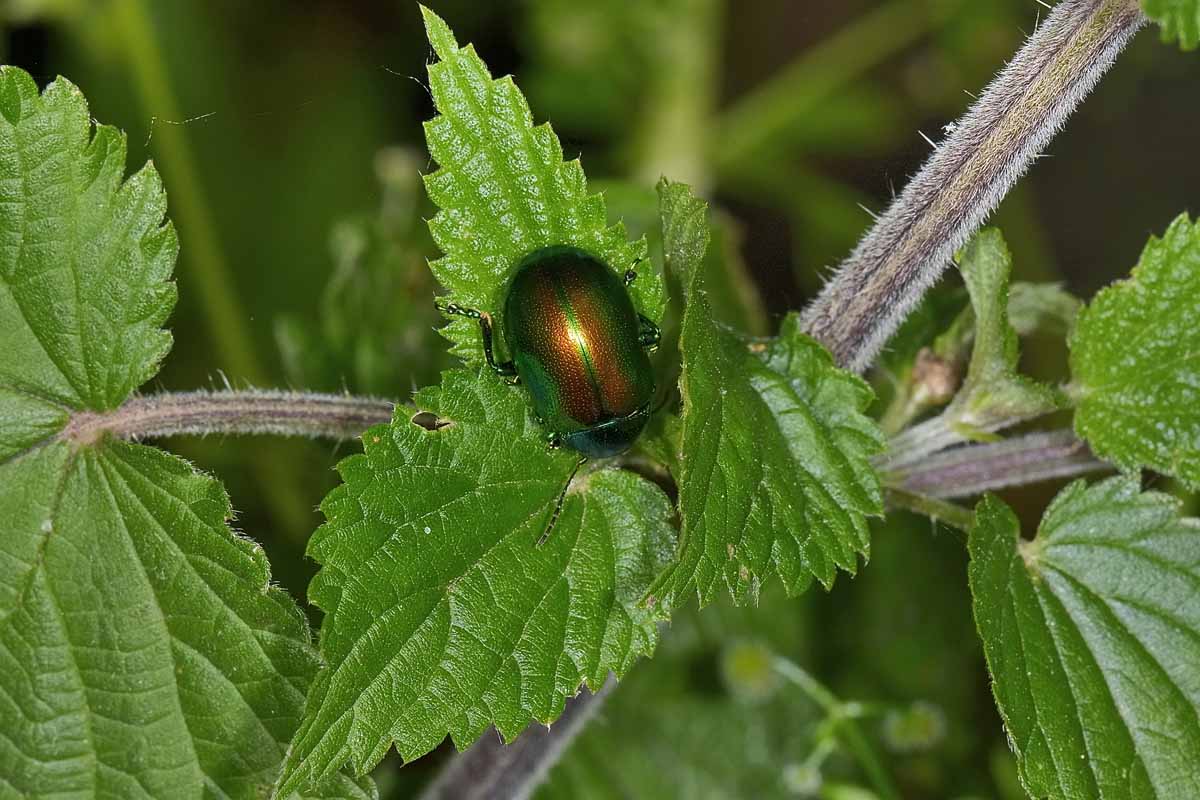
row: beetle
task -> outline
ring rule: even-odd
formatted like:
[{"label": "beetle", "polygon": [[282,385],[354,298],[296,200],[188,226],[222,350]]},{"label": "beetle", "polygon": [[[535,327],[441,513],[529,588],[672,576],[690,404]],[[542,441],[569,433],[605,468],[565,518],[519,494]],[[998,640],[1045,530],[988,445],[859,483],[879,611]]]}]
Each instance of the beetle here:
[{"label": "beetle", "polygon": [[656,386],[648,353],[658,346],[661,334],[655,323],[636,312],[627,288],[638,276],[632,267],[621,276],[592,253],[572,246],[558,245],[537,249],[520,260],[507,289],[501,323],[509,360],[497,363],[493,350],[493,320],[489,313],[452,304],[438,307],[443,313],[478,319],[486,362],[493,371],[512,382],[527,386],[536,416],[547,429],[550,446],[569,445],[584,457],[601,458],[621,454],[632,446],[648,422]]}]

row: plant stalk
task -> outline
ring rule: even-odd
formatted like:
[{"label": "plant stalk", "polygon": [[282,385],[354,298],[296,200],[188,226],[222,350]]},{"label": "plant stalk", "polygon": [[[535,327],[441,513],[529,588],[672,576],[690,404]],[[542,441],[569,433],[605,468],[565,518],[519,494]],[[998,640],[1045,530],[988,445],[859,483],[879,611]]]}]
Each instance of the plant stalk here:
[{"label": "plant stalk", "polygon": [[[898,471],[912,464],[919,464],[931,455],[971,441],[966,433],[956,426],[956,419],[944,412],[903,430],[889,440],[887,452],[874,460],[875,465],[881,472]],[[1003,425],[997,428],[991,428],[982,432],[988,434],[1003,429]],[[1009,424],[1017,424],[1018,420],[1014,420]]]},{"label": "plant stalk", "polygon": [[804,329],[829,348],[841,365],[859,372],[866,369],[898,326],[944,270],[955,251],[965,243],[1034,160],[1146,20],[1136,0],[1062,0],[930,157],[915,177],[844,262],[803,315]]},{"label": "plant stalk", "polygon": [[896,488],[887,488],[885,494],[885,502],[888,508],[904,509],[930,518],[933,522],[941,522],[964,533],[968,533],[974,522],[974,512],[970,509],[945,500]]},{"label": "plant stalk", "polygon": [[901,795],[893,783],[883,763],[849,712],[850,704],[844,703],[810,673],[790,660],[781,657],[775,659],[773,665],[776,672],[799,688],[824,711],[842,743],[867,775],[876,794],[883,800],[900,800]]},{"label": "plant stalk", "polygon": [[568,746],[602,705],[617,683],[611,676],[601,689],[594,694],[586,690],[567,701],[564,712],[552,727],[531,726],[512,743],[505,745],[499,736],[486,735],[466,751],[453,758],[421,796],[421,800],[485,800],[489,798],[508,798],[524,800],[537,788]]},{"label": "plant stalk", "polygon": [[391,421],[394,404],[388,400],[339,395],[277,391],[203,391],[168,393],[135,397],[110,412],[77,412],[58,437],[83,445],[96,442],[105,435],[134,440],[179,435],[233,434],[298,436],[342,440],[358,436],[370,426]]},{"label": "plant stalk", "polygon": [[986,491],[1065,477],[1072,477],[1113,468],[1109,464],[1096,458],[1069,428],[1055,431],[1033,433],[1000,442],[956,447],[899,465],[881,464],[882,479],[887,487],[923,497],[945,499],[981,494]]}]

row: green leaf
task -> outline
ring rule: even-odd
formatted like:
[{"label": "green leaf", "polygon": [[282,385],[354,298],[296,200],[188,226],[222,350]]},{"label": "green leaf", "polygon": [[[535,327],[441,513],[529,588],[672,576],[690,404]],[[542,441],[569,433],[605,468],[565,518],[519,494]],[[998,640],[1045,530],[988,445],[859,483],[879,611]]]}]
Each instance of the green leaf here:
[{"label": "green leaf", "polygon": [[680,345],[683,355],[682,392],[684,403],[679,505],[683,524],[677,561],[656,582],[650,594],[669,608],[688,592],[696,592],[702,604],[709,602],[721,582],[739,599],[754,598],[762,579],[776,573],[791,594],[805,589],[814,576],[828,587],[839,568],[854,572],[859,556],[869,552],[867,516],[882,513],[880,485],[868,458],[882,449],[883,437],[863,412],[873,397],[868,386],[856,376],[838,369],[828,353],[800,330],[796,315],[787,316],[776,339],[747,341],[713,320],[706,295],[704,270],[698,268],[708,239],[704,204],[681,185],[662,182],[660,190],[667,267],[689,287]]},{"label": "green leaf", "polygon": [[974,317],[973,348],[966,378],[958,394],[944,412],[944,417],[956,425],[970,430],[991,431],[1054,411],[1063,404],[1060,393],[1017,373],[1019,346],[1017,334],[1009,320],[1009,278],[1011,271],[1011,255],[1000,232],[992,227],[979,232],[958,256],[959,267],[970,296]]},{"label": "green leaf", "polygon": [[1072,328],[1082,304],[1079,299],[1056,283],[1039,283],[1017,282],[1011,286],[1008,309],[1009,321],[1019,336],[1027,336],[1041,332],[1064,339]]},{"label": "green leaf", "polygon": [[[748,335],[765,335],[771,326],[771,321],[752,275],[742,256],[743,232],[738,221],[732,215],[716,210],[711,221],[712,245],[708,248],[704,261],[709,289],[709,297],[716,319]],[[593,186],[600,186],[606,199],[610,219],[622,220],[630,234],[637,237],[646,236],[651,257],[661,257],[661,225],[656,187],[620,180],[592,181]]]},{"label": "green leaf", "polygon": [[325,611],[320,650],[328,666],[317,677],[281,783],[287,791],[325,776],[349,760],[360,773],[379,761],[393,742],[403,759],[412,760],[432,750],[449,733],[460,748],[470,745],[492,723],[509,740],[534,719],[549,725],[583,681],[597,688],[611,670],[620,674],[655,647],[657,633],[651,614],[638,603],[671,551],[670,503],[658,487],[624,470],[585,465],[571,483],[546,543],[537,546],[578,458],[572,453],[548,449],[520,388],[509,386],[485,370],[445,372],[442,385],[419,392],[417,425],[402,408],[391,425],[379,426],[364,434],[365,454],[349,457],[338,468],[345,482],[321,504],[327,520],[310,541],[310,554],[323,565],[309,590],[312,600]]},{"label": "green leaf", "polygon": [[1020,541],[1017,516],[997,498],[987,497],[979,505],[970,539],[970,580],[978,629],[983,641],[995,693],[1024,784],[1032,796],[1068,800],[1200,797],[1200,687],[1195,666],[1200,660],[1200,522],[1179,517],[1180,503],[1167,495],[1140,491],[1136,477],[1115,477],[1089,487],[1082,480],[1067,487],[1049,507],[1034,541]]},{"label": "green leaf", "polygon": [[[966,298],[962,290],[943,289],[929,293],[892,338],[879,361],[891,383],[892,393],[880,423],[885,432],[893,435],[909,426],[912,421],[934,407],[948,403],[956,394],[978,330],[974,306],[961,307]],[[1065,339],[1081,303],[1057,284],[1014,283],[1008,292],[1006,276],[1002,281],[979,264],[997,264],[1005,272],[1006,250],[1001,258],[980,258],[965,268],[986,274],[983,280],[975,279],[975,302],[989,304],[988,318],[993,328],[988,336],[1029,336],[1040,332]],[[1007,326],[997,328],[994,301],[1007,290]],[[1015,373],[1015,359],[1010,366],[1001,356],[997,371],[1006,385]],[[980,412],[969,407],[966,396],[951,412],[961,415]],[[1013,423],[1003,415],[989,422],[990,427],[1001,427]],[[1038,414],[1039,402],[1035,396],[1032,411],[1016,409],[1022,413]],[[967,430],[987,430],[982,425],[963,422]],[[994,358],[993,352],[985,352],[980,358]],[[1002,385],[1001,397],[1010,394]],[[1002,249],[1002,239],[995,242]],[[1010,346],[1016,348],[1015,338]]]},{"label": "green leaf", "polygon": [[[1056,284],[1050,283],[1040,284],[1017,282],[1008,287],[1006,278],[1003,286],[983,286],[977,294],[983,302],[991,302],[985,292],[1008,292],[1007,307],[1008,323],[1015,335],[1024,337],[1040,332],[1065,338],[1070,331],[1081,304],[1079,300]],[[940,357],[953,361],[966,357],[975,340],[977,326],[974,306],[967,306],[933,344],[933,352]],[[1003,247],[1003,239],[998,243]]]},{"label": "green leaf", "polygon": [[1194,489],[1200,484],[1200,334],[1200,224],[1191,223],[1185,213],[1175,220],[1162,238],[1151,237],[1129,279],[1102,290],[1082,313],[1070,341],[1072,377],[1079,393],[1074,426],[1097,454],[1128,470],[1144,466],[1179,478]]},{"label": "green leaf", "polygon": [[[974,308],[968,305],[964,308],[966,296],[961,289],[940,288],[927,293],[918,306],[906,319],[881,354],[879,364],[898,382],[907,380],[921,348],[930,347],[934,355],[950,362],[965,360],[974,341],[976,329]],[[1080,301],[1058,284],[1015,282],[1009,291],[1007,311],[1009,323],[1016,334],[1021,337],[1042,333],[1065,338],[1072,326],[1081,305]]]},{"label": "green leaf", "polygon": [[[646,256],[646,241],[628,242],[623,225],[607,226],[604,198],[588,194],[585,176],[578,159],[564,163],[561,145],[548,123],[534,127],[527,103],[510,76],[494,80],[471,46],[460,48],[448,26],[434,13],[422,7],[429,40],[440,60],[428,67],[430,87],[439,115],[424,125],[430,153],[441,167],[425,178],[428,194],[440,210],[429,223],[434,239],[445,255],[429,265],[453,302],[499,315],[508,277],[523,257],[544,246],[571,245],[592,252],[621,273]],[[662,279],[644,264],[631,290],[638,311],[654,321],[661,318],[663,295]],[[468,360],[483,360],[477,322],[457,317],[441,330],[453,344],[452,352]]]},{"label": "green leaf", "polygon": [[[125,137],[113,128],[93,125],[82,93],[63,79],[55,80],[41,95],[27,73],[0,67],[0,350],[0,717],[0,770],[6,790],[18,795],[137,796],[172,798],[203,793],[255,798],[273,783],[317,663],[303,615],[284,591],[272,587],[262,549],[230,530],[231,507],[221,484],[160,450],[88,434],[85,422],[97,412],[113,409],[155,372],[172,341],[162,326],[175,301],[170,277],[178,247],[159,178],[151,165],[125,180]],[[337,797],[365,797],[373,789],[334,775],[319,793]]]},{"label": "green leaf", "polygon": [[1164,42],[1178,41],[1182,50],[1193,50],[1200,46],[1200,0],[1142,0],[1142,7],[1147,15],[1162,26],[1161,36]]},{"label": "green leaf", "polygon": [[178,245],[173,229],[162,221],[167,202],[155,169],[148,165],[122,184],[125,167],[125,139],[116,129],[101,125],[93,130],[82,93],[64,80],[54,81],[40,97],[31,78],[20,70],[4,67],[0,75],[0,184],[6,211],[0,218],[4,285],[0,300],[0,320],[4,320],[5,346],[0,349],[0,384],[47,407],[112,409],[153,374],[172,343],[170,334],[160,328],[175,302],[175,289],[169,278]]},{"label": "green leaf", "polygon": [[686,184],[671,182],[664,178],[657,185],[665,266],[667,273],[682,283],[690,301],[692,293],[691,284],[698,279],[703,280],[707,277],[701,269],[710,241],[710,234],[707,204],[693,195],[691,189]]}]

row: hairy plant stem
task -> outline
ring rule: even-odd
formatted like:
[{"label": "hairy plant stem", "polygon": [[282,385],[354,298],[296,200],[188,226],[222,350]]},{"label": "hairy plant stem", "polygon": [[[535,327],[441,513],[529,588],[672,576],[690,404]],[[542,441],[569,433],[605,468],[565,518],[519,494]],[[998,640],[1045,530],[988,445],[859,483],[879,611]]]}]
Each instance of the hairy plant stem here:
[{"label": "hairy plant stem", "polygon": [[945,499],[979,494],[985,491],[1065,477],[1072,477],[1113,468],[1109,464],[1094,457],[1086,445],[1069,429],[1032,433],[999,442],[956,447],[899,465],[886,462],[880,466],[885,487],[925,497]]},{"label": "hairy plant stem", "polygon": [[1090,90],[1145,20],[1136,0],[1062,0],[928,160],[915,177],[863,239],[803,315],[804,329],[824,344],[843,366],[860,372],[866,369],[897,327],[944,270],[956,250],[973,234]]},{"label": "hairy plant stem", "polygon": [[[964,430],[960,429],[952,413],[944,412],[903,430],[889,440],[887,452],[874,460],[875,466],[882,472],[894,471],[913,463],[919,463],[933,454],[970,441]],[[1002,424],[982,432],[989,434],[1006,427]],[[1020,420],[1014,420],[1013,425]]]},{"label": "hairy plant stem", "polygon": [[612,677],[594,694],[585,689],[568,701],[564,711],[552,727],[531,726],[511,744],[505,745],[499,737],[486,735],[466,751],[451,760],[421,796],[421,800],[485,800],[489,798],[508,798],[524,800],[537,788],[568,745],[602,705],[617,684]]},{"label": "hairy plant stem", "polygon": [[137,396],[110,412],[77,412],[59,435],[61,439],[87,445],[107,435],[123,439],[142,439],[177,435],[244,434],[264,434],[339,439],[348,439],[359,435],[371,425],[391,421],[394,403],[382,399],[312,393],[249,390],[245,391],[200,391]]}]

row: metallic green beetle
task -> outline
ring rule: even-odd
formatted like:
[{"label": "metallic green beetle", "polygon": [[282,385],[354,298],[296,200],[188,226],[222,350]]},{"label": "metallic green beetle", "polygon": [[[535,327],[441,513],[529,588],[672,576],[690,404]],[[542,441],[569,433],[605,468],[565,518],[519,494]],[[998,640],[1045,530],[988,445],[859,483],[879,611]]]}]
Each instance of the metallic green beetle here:
[{"label": "metallic green beetle", "polygon": [[584,250],[567,246],[551,246],[530,253],[518,265],[507,292],[502,323],[509,360],[499,363],[494,359],[492,321],[488,313],[451,304],[440,308],[446,313],[479,319],[486,361],[494,371],[528,387],[536,414],[549,431],[551,444],[565,443],[587,457],[607,457],[623,453],[635,442],[650,417],[656,382],[647,353],[659,343],[658,326],[636,312],[626,287],[637,277],[633,269],[626,271],[623,281],[609,266]]}]

